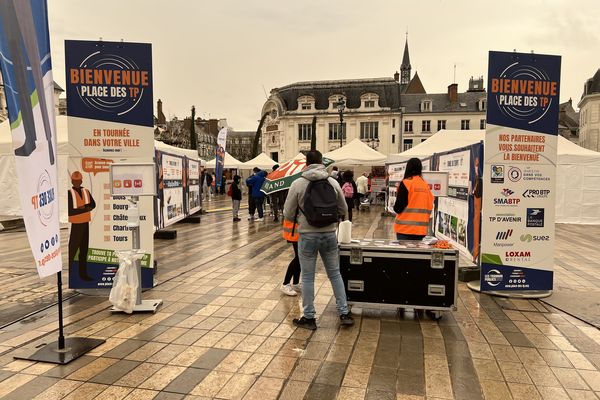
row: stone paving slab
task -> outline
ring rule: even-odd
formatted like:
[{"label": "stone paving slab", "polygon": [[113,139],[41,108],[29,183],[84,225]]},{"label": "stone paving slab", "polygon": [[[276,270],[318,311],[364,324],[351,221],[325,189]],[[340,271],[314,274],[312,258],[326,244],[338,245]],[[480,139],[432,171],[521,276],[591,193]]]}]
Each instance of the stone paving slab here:
[{"label": "stone paving slab", "polygon": [[[106,343],[66,367],[12,360],[12,355],[21,345],[46,341],[55,335],[56,313],[50,308],[40,318],[0,329],[0,398],[71,399],[95,398],[100,399],[304,399],[597,399],[600,394],[600,330],[539,301],[499,299],[475,293],[460,284],[458,310],[434,322],[421,313],[406,312],[400,317],[393,311],[354,308],[356,325],[348,329],[339,328],[331,288],[320,266],[315,288],[319,330],[312,332],[294,328],[290,320],[300,314],[299,298],[281,295],[278,288],[292,253],[291,246],[281,240],[279,226],[271,222],[233,224],[226,212],[204,216],[201,225],[179,224],[177,241],[156,241],[157,260],[167,266],[158,272],[159,285],[143,295],[148,298],[163,298],[164,304],[156,314],[111,314],[105,298],[76,296],[65,306],[67,333],[107,339]],[[557,286],[582,292],[599,290],[593,279],[600,250],[590,246],[583,256],[572,250],[572,239],[585,240],[595,228],[557,226]],[[391,237],[391,219],[380,217],[375,208],[369,212],[355,214],[354,236]],[[24,259],[26,252],[16,251],[14,257]]]}]

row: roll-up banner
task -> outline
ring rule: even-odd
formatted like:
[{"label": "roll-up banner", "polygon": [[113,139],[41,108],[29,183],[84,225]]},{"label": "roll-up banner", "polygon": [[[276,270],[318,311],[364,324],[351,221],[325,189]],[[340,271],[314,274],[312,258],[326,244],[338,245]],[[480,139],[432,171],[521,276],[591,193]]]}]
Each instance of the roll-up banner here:
[{"label": "roll-up banner", "polygon": [[489,57],[486,143],[485,150],[481,260],[481,290],[488,291],[552,290],[553,285],[555,202],[555,184],[559,106],[561,56],[499,52],[490,52]]},{"label": "roll-up banner", "polygon": [[156,150],[156,159],[158,175],[157,184],[157,211],[156,225],[158,230],[174,224],[187,216],[185,208],[185,193],[184,183],[185,172],[184,167],[185,157]]},{"label": "roll-up banner", "polygon": [[46,277],[62,270],[59,228],[58,183],[56,148],[56,133],[54,91],[48,27],[48,17],[46,0],[0,0],[0,62],[12,135],[21,204],[25,226],[39,276]]},{"label": "roll-up banner", "polygon": [[226,149],[226,140],[228,131],[226,126],[219,131],[217,138],[217,142],[216,157],[215,164],[216,162],[215,171],[215,178],[216,180],[215,185],[218,190],[221,186],[223,173],[224,171],[224,161]]},{"label": "roll-up banner", "polygon": [[186,157],[187,164],[188,180],[188,209],[189,215],[195,214],[196,212],[200,211],[200,161],[192,159]]},{"label": "roll-up banner", "polygon": [[[154,151],[153,122],[152,66],[151,45],[140,43],[66,40],[65,44],[67,108],[70,154],[68,169],[72,186],[60,189],[68,191],[70,232],[69,249],[69,288],[110,288],[119,262],[115,251],[132,249],[131,234],[127,227],[129,202],[125,196],[110,197],[109,164],[118,162],[137,163],[153,162]],[[142,287],[152,287],[153,244],[153,197],[141,197],[139,201],[141,249],[146,251],[142,263]]]}]

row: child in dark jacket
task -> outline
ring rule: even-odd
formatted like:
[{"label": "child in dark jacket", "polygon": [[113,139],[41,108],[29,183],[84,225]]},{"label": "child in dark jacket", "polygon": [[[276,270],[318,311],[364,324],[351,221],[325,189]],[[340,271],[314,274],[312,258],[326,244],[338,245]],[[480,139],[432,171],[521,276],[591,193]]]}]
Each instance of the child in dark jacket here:
[{"label": "child in dark jacket", "polygon": [[237,175],[235,175],[232,182],[231,187],[232,199],[232,203],[233,221],[236,222],[240,221],[239,214],[240,205],[242,198],[242,193],[239,185],[241,177]]}]

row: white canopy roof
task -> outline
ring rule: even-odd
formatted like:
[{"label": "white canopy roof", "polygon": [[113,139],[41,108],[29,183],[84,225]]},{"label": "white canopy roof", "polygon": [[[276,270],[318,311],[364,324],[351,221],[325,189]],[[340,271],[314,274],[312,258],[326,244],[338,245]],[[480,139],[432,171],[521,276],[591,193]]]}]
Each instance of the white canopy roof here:
[{"label": "white canopy roof", "polygon": [[[600,153],[583,148],[558,135],[557,147],[556,204],[556,222],[561,223],[590,224],[600,224]],[[414,157],[423,159],[437,153],[459,148],[484,141],[485,137],[485,130],[442,130],[433,135],[424,142],[402,153],[393,154],[388,157],[388,162],[402,162]]]},{"label": "white canopy roof", "polygon": [[[225,168],[243,168],[243,163],[232,156],[227,152],[225,152],[224,165]],[[216,167],[216,158],[206,162],[206,168],[213,169],[217,168]]]},{"label": "white canopy roof", "polygon": [[379,165],[384,165],[386,161],[386,156],[383,154],[373,149],[359,139],[355,139],[340,148],[324,154],[323,156],[335,160],[334,165],[362,165],[366,166]]},{"label": "white canopy roof", "polygon": [[269,157],[263,152],[257,156],[250,160],[242,164],[241,169],[252,169],[256,167],[262,169],[266,169],[271,170],[272,167],[278,163]]},{"label": "white canopy roof", "polygon": [[[18,191],[18,186],[12,141],[12,134],[10,128],[9,121],[7,120],[0,124],[0,190],[2,194],[0,197],[0,215],[21,216],[22,214]],[[58,183],[60,188],[68,188],[70,180],[67,172],[69,165],[69,148],[67,116],[60,115],[56,117],[57,138],[58,178]],[[189,158],[198,159],[197,151],[193,150],[177,148],[155,140],[154,143],[155,148],[172,154],[189,156]],[[61,222],[67,222],[67,208],[66,190],[59,190],[60,218]],[[201,165],[207,164],[202,160],[200,160]]]}]

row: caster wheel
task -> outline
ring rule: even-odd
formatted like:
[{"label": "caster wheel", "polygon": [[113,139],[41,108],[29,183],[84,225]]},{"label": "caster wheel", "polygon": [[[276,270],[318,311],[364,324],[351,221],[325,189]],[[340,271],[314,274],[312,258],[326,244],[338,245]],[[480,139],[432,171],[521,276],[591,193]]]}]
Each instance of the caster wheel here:
[{"label": "caster wheel", "polygon": [[442,317],[442,312],[440,311],[434,311],[428,310],[426,313],[431,319],[437,321],[441,319]]}]

